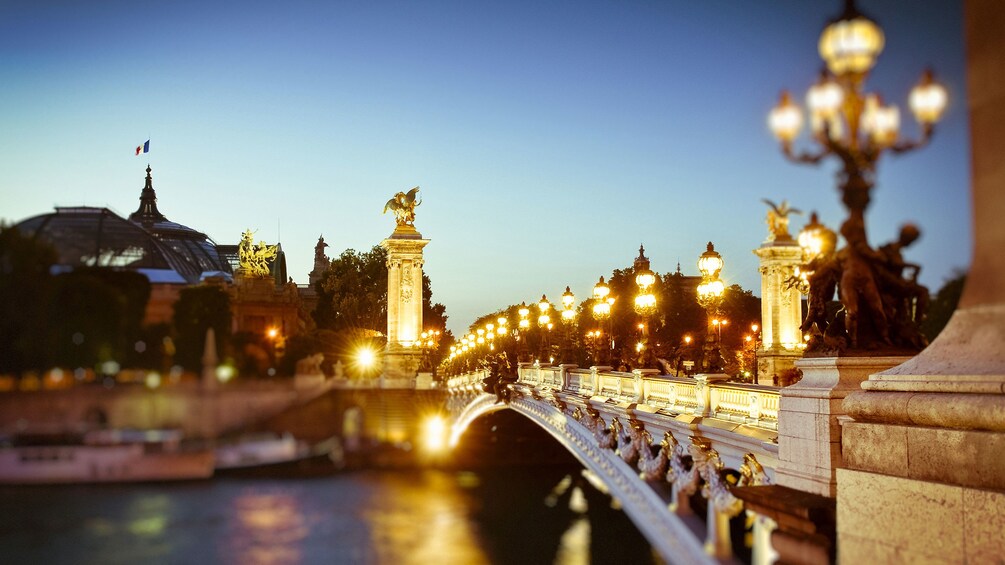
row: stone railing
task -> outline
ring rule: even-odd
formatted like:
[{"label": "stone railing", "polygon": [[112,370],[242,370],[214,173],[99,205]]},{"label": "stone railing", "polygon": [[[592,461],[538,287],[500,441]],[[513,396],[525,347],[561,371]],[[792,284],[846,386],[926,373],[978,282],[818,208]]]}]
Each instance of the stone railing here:
[{"label": "stone railing", "polygon": [[[586,397],[599,397],[647,406],[668,413],[709,417],[770,430],[777,430],[780,393],[777,387],[725,382],[725,375],[699,375],[694,378],[684,378],[660,375],[654,370],[637,370],[631,373],[609,371],[607,367],[594,367],[590,369],[579,369],[572,365],[552,366],[523,365],[518,370],[519,382],[535,388],[554,390]],[[485,376],[477,372],[479,382]],[[470,374],[455,379],[472,378]],[[454,388],[453,378],[447,387]]]},{"label": "stone railing", "polygon": [[[535,415],[560,439],[569,433],[568,422],[576,421],[590,438],[586,443],[570,436],[567,447],[586,458],[596,447],[622,461],[648,486],[662,484],[670,487],[668,511],[689,527],[704,546],[704,553],[713,559],[728,561],[735,558],[731,542],[740,527],[730,521],[746,510],[743,502],[733,495],[733,486],[773,485],[778,459],[777,438],[780,388],[725,382],[726,375],[699,375],[692,379],[660,375],[654,370],[636,370],[630,373],[613,371],[608,367],[577,368],[573,365],[521,365],[509,400],[516,410]],[[491,405],[491,409],[501,409],[505,406],[484,394],[481,381],[489,375],[486,370],[453,377],[447,381],[448,409],[462,420],[470,417],[480,404]],[[758,517],[745,526],[753,564],[771,563],[773,553],[769,540],[774,524],[769,518]],[[703,498],[704,526],[694,524],[697,512],[690,507],[694,497]]]}]

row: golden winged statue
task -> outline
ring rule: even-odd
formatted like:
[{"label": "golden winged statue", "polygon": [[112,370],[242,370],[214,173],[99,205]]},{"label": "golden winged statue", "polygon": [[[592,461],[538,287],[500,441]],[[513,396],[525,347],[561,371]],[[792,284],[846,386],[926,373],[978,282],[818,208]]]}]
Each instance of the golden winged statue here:
[{"label": "golden winged statue", "polygon": [[238,257],[241,271],[244,276],[256,278],[266,278],[270,276],[269,264],[277,255],[277,246],[271,246],[262,241],[255,245],[253,238],[253,232],[249,229],[244,232],[238,248]]},{"label": "golden winged statue", "polygon": [[397,226],[413,226],[415,218],[415,208],[421,204],[421,200],[417,200],[417,195],[419,191],[419,187],[414,187],[406,193],[404,192],[399,192],[386,202],[383,213],[387,213],[388,209],[394,213]]},{"label": "golden winged statue", "polygon": [[766,219],[769,229],[769,241],[777,240],[782,241],[792,240],[788,229],[789,219],[789,214],[802,214],[801,210],[790,207],[788,201],[783,199],[779,206],[766,198],[761,200],[770,207]]}]

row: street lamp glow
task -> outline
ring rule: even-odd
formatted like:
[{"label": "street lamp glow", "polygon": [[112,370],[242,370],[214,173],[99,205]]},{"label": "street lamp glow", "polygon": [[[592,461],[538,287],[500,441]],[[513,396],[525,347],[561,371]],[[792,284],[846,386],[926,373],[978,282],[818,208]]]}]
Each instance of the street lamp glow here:
[{"label": "street lamp glow", "polygon": [[547,313],[551,308],[551,303],[547,300],[546,295],[543,294],[541,299],[537,305],[541,313]]},{"label": "street lamp glow", "polygon": [[427,451],[435,453],[443,450],[447,444],[446,438],[447,426],[443,418],[439,416],[431,416],[424,422],[423,433],[424,445]]},{"label": "street lamp glow", "polygon": [[807,95],[807,106],[810,110],[813,117],[825,120],[835,117],[839,112],[844,101],[844,93],[841,87],[828,73],[824,72],[816,84],[809,89]]},{"label": "street lamp glow", "polygon": [[575,296],[571,291],[568,285],[561,297],[562,303],[565,309],[568,309],[572,308],[575,302]]},{"label": "street lamp glow", "polygon": [[594,298],[599,302],[604,301],[610,293],[610,287],[605,283],[603,275],[601,276],[598,283],[594,286],[593,293]]},{"label": "street lamp glow", "polygon": [[376,358],[376,352],[372,349],[368,347],[362,347],[356,351],[355,358],[357,365],[363,368],[370,368],[375,364]]},{"label": "street lamp glow", "polygon": [[948,103],[948,95],[945,87],[935,81],[932,69],[927,69],[923,74],[921,81],[912,90],[909,96],[909,105],[917,120],[923,124],[931,124],[939,120]]},{"label": "street lamp glow", "polygon": [[719,253],[715,251],[713,243],[710,240],[707,244],[707,250],[699,258],[697,265],[703,277],[709,278],[713,279],[717,277],[724,265],[724,261]]},{"label": "street lamp glow", "polygon": [[844,73],[861,74],[865,73],[873,67],[885,44],[884,34],[876,23],[856,10],[853,3],[849,2],[841,15],[826,26],[821,35],[818,46],[820,56],[826,63],[831,72],[839,76]]},{"label": "street lamp glow", "polygon": [[795,139],[799,132],[802,126],[802,114],[798,106],[792,102],[791,97],[788,91],[783,91],[778,105],[769,113],[768,122],[770,128],[774,135],[784,143],[789,143]]}]

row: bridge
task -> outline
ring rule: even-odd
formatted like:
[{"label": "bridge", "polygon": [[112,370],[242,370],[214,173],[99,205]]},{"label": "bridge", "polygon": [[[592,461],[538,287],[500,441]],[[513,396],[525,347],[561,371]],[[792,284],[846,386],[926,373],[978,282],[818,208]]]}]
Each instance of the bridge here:
[{"label": "bridge", "polygon": [[507,403],[483,391],[482,380],[489,376],[487,370],[458,375],[448,380],[447,410],[450,416],[450,444],[455,446],[473,421],[491,412],[511,409],[539,425],[578,459],[589,473],[605,486],[651,544],[667,561],[701,563],[734,561],[733,540],[752,533],[752,563],[770,563],[776,557],[769,540],[774,524],[770,518],[751,513],[753,527],[747,528],[744,502],[734,494],[731,488],[774,484],[778,457],[779,388],[775,387],[723,382],[725,375],[698,375],[694,378],[678,378],[643,369],[627,373],[611,371],[609,367],[579,368],[573,365],[520,364]]}]

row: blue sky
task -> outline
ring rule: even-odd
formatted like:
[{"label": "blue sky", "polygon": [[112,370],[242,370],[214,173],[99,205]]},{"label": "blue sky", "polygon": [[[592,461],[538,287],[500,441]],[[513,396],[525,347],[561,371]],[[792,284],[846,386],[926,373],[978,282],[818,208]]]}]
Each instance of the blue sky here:
[{"label": "blue sky", "polygon": [[[133,2],[17,1],[0,3],[0,220],[17,221],[62,205],[107,206],[126,216],[136,208],[146,165],[151,163],[161,211],[169,218],[204,231],[219,243],[235,243],[247,227],[271,243],[281,238],[293,279],[305,283],[317,237],[323,233],[333,256],[347,248],[367,249],[391,233],[394,220],[380,211],[393,192],[422,186],[416,226],[429,239],[425,269],[433,281],[434,300],[446,304],[450,329],[461,330],[478,315],[546,293],[556,299],[567,284],[584,299],[599,276],[629,265],[643,242],[654,270],[696,273],[696,259],[710,239],[725,258],[724,278],[760,293],[755,249],[766,235],[762,197],[817,211],[835,229],[845,216],[835,188],[833,161],[814,167],[787,163],[767,128],[766,116],[784,87],[801,99],[822,66],[815,46],[824,23],[841,11],[842,1],[745,2],[668,0],[572,2]],[[884,157],[868,219],[873,244],[890,241],[903,221],[917,222],[924,233],[907,258],[923,264],[922,281],[936,291],[952,271],[970,264],[970,180],[961,3],[955,1],[907,7],[892,0],[859,1],[859,7],[883,25],[887,46],[867,86],[902,108],[903,133],[917,134],[905,97],[929,64],[950,90],[951,104],[931,146],[915,153]],[[151,153],[137,158],[132,149],[150,138]]]}]

